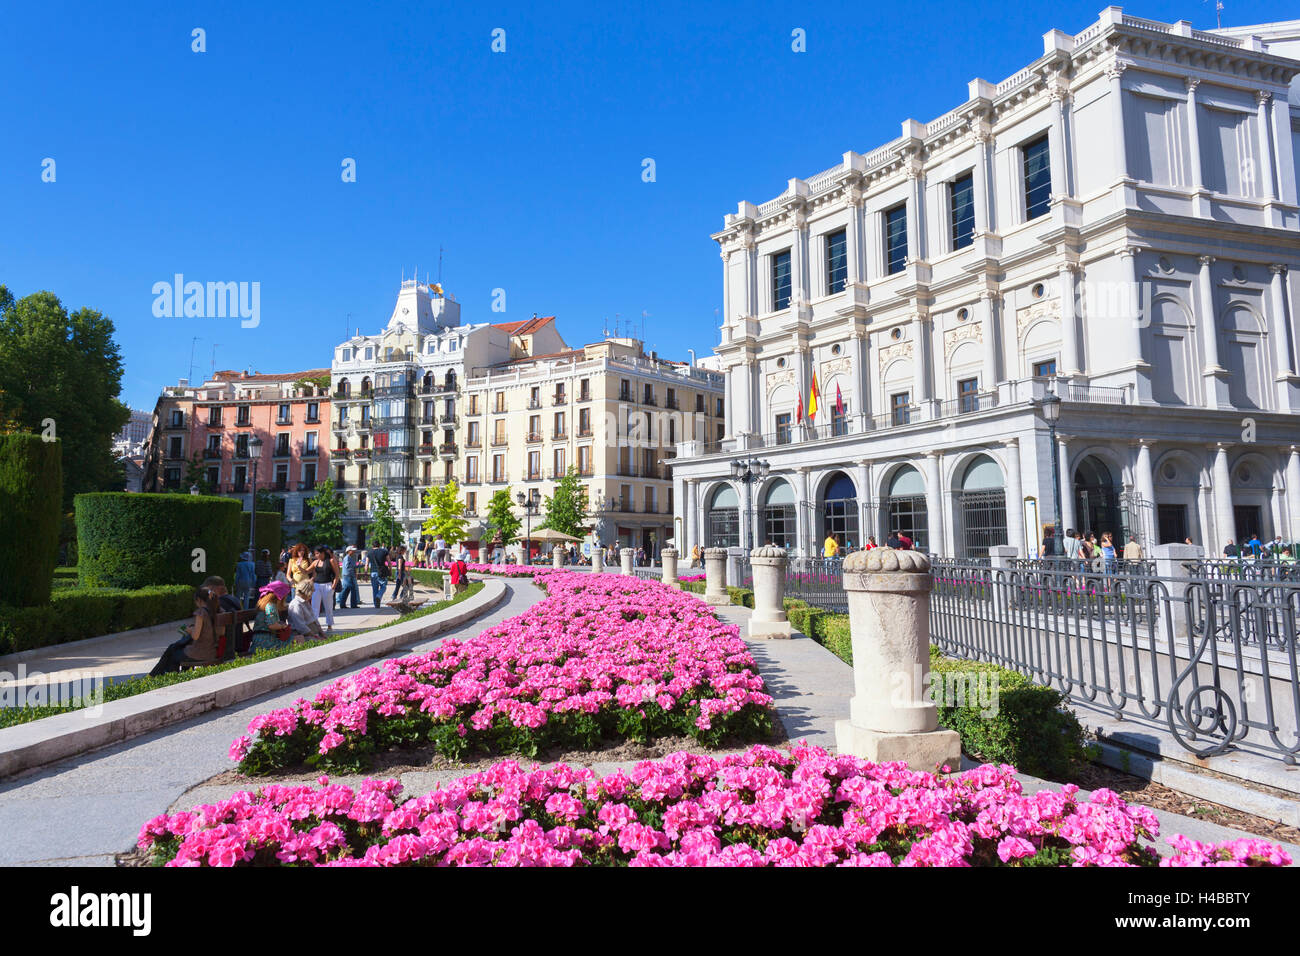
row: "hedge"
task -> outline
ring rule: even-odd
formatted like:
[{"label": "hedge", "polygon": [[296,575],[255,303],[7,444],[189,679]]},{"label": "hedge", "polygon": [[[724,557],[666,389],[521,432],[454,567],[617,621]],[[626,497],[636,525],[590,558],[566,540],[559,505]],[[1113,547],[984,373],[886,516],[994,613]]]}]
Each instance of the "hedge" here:
[{"label": "hedge", "polygon": [[44,605],[49,601],[53,571],[58,561],[60,531],[63,519],[61,508],[63,488],[60,446],[57,441],[46,441],[40,436],[27,433],[0,434],[0,543],[0,604],[22,607]]},{"label": "hedge", "polygon": [[240,503],[233,499],[209,496],[109,492],[79,494],[75,499],[80,581],[83,586],[134,589],[166,584],[200,585],[205,577],[216,574],[231,580],[240,551]]},{"label": "hedge", "polygon": [[411,573],[413,580],[419,583],[441,589],[443,586],[443,579],[444,571],[436,569],[426,569],[412,568],[408,567],[408,571]]},{"label": "hedge", "polygon": [[[258,511],[257,515],[255,544],[257,551],[267,550],[271,552],[273,562],[278,561],[279,553],[283,546],[282,525],[282,517],[278,512],[268,511]],[[241,552],[247,549],[250,529],[250,512],[240,511],[240,529],[239,548]],[[256,562],[258,555],[254,554],[251,558]],[[213,573],[226,574],[219,570]]]},{"label": "hedge", "polygon": [[47,606],[22,608],[0,607],[0,654],[16,652],[184,619],[192,615],[194,589],[186,584],[143,588],[138,590],[69,588],[55,589]]}]

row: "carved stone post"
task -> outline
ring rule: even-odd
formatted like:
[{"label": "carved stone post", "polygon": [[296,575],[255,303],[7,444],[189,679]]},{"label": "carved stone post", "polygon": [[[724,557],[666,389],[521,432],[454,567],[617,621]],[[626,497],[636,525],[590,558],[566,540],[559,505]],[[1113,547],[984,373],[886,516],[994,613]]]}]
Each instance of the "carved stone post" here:
[{"label": "carved stone post", "polygon": [[625,547],[621,549],[620,553],[621,563],[621,573],[630,576],[634,575],[634,561],[635,549]]},{"label": "carved stone post", "polygon": [[599,547],[594,547],[591,556],[591,567],[593,573],[602,573],[604,569],[604,554],[603,549]]},{"label": "carved stone post", "polygon": [[751,551],[750,557],[753,575],[754,608],[748,627],[748,637],[753,638],[789,638],[792,633],[792,627],[788,619],[783,605],[787,559],[786,549],[774,546],[762,546]]},{"label": "carved stone post", "polygon": [[961,744],[957,732],[939,729],[935,704],[925,692],[929,667],[931,573],[928,556],[920,552],[879,548],[850,555],[843,563],[844,586],[848,594],[855,688],[849,719],[836,722],[837,750],[876,762],[906,761],[913,770],[930,771],[947,764],[954,772],[960,768]]},{"label": "carved stone post", "polygon": [[706,574],[706,591],[702,599],[708,604],[718,606],[730,604],[730,598],[726,588],[726,571],[728,552],[726,548],[708,548],[703,551]]},{"label": "carved stone post", "polygon": [[675,548],[664,548],[661,552],[662,575],[661,579],[664,584],[674,588],[681,589],[677,578],[678,554]]}]

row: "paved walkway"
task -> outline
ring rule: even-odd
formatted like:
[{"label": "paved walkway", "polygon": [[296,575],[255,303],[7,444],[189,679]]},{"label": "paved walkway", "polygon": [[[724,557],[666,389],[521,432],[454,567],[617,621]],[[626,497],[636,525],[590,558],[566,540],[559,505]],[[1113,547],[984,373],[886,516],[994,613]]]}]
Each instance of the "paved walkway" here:
[{"label": "paved walkway", "polygon": [[[232,710],[211,713],[181,725],[55,765],[0,784],[0,865],[113,865],[113,854],[132,848],[141,824],[160,812],[218,800],[248,785],[199,786],[204,780],[231,767],[226,748],[256,714],[313,694],[336,675],[252,701]],[[790,739],[833,749],[835,721],[846,715],[853,689],[851,668],[817,643],[798,634],[792,639],[749,642]],[[507,601],[496,610],[458,630],[411,648],[411,652],[431,648],[447,636],[471,637],[492,624],[522,612],[541,596],[533,586],[517,580],[508,581]],[[1246,835],[1214,824],[1157,810],[1162,834],[1181,833],[1198,840],[1216,842]],[[408,795],[416,795],[463,774],[459,771],[412,772],[401,776]],[[717,608],[720,618],[743,627],[751,612],[737,607]],[[1060,785],[1021,775],[1026,791]],[[628,763],[601,762],[590,765],[603,774]],[[336,782],[351,783],[362,778],[332,777]],[[1287,847],[1295,859],[1300,860],[1300,847]]]}]

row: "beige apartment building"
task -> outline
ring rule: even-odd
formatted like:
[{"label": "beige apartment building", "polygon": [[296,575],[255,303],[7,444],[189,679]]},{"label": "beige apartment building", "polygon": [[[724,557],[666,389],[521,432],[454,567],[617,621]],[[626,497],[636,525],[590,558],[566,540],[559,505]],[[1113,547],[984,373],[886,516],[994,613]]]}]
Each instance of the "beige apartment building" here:
[{"label": "beige apartment building", "polygon": [[720,441],[725,423],[724,378],[719,372],[647,355],[638,339],[609,338],[575,349],[520,356],[491,366],[468,369],[461,404],[459,430],[460,458],[457,474],[469,512],[483,514],[494,491],[508,487],[513,498],[521,492],[537,502],[537,523],[544,512],[543,502],[569,468],[574,466],[587,491],[593,531],[590,542],[645,548],[652,556],[679,533],[673,522],[673,485],[667,462],[675,456],[678,441]]}]

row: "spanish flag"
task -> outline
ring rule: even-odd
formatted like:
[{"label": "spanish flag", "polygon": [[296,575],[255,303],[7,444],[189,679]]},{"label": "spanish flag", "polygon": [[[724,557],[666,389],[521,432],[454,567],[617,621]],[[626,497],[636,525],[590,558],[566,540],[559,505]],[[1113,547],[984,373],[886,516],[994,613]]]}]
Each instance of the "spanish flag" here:
[{"label": "spanish flag", "polygon": [[818,407],[818,401],[820,394],[816,372],[814,372],[811,385],[808,407],[808,416],[810,420],[815,419]]}]

